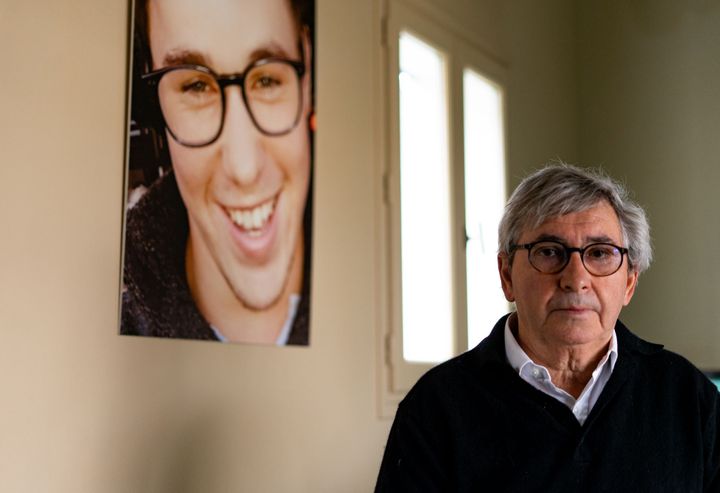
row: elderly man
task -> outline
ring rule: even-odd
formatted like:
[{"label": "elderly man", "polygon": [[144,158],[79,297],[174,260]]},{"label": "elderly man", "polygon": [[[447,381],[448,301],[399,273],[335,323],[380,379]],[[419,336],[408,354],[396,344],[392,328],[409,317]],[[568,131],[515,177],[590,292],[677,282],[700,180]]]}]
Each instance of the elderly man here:
[{"label": "elderly man", "polygon": [[623,187],[602,173],[554,164],[532,174],[521,183],[509,200],[500,226],[498,264],[503,291],[517,310],[498,321],[490,335],[472,350],[431,370],[417,383],[398,408],[380,470],[376,491],[603,492],[720,492],[720,399],[716,387],[685,359],[635,336],[618,319],[621,309],[631,301],[640,274],[651,261],[649,227],[643,209],[629,199]]}]

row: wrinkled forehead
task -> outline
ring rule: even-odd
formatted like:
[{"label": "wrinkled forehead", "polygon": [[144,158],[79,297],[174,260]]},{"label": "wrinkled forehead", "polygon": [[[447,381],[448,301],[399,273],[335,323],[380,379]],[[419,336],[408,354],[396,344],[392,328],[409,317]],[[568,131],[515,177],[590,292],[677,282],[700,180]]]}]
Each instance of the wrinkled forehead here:
[{"label": "wrinkled forehead", "polygon": [[221,72],[231,72],[240,70],[255,59],[267,56],[279,56],[295,59],[299,58],[297,21],[288,0],[150,0],[147,5],[147,31],[154,68],[159,68],[173,64],[185,54],[191,54],[193,58],[206,60],[211,69]]},{"label": "wrinkled forehead", "polygon": [[625,237],[619,217],[615,210],[607,200],[601,199],[593,204],[580,207],[567,208],[559,213],[537,214],[528,216],[519,229],[519,236],[517,240],[522,242],[535,241],[543,239],[585,244],[595,242],[603,242],[622,243]]}]

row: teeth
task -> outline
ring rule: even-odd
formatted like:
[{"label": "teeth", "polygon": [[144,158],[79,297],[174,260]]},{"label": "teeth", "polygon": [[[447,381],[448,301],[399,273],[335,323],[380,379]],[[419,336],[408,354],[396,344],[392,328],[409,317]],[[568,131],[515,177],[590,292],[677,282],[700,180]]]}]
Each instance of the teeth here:
[{"label": "teeth", "polygon": [[260,234],[259,230],[263,228],[272,214],[274,209],[274,201],[269,201],[250,210],[228,210],[231,220],[238,226],[256,236]]}]

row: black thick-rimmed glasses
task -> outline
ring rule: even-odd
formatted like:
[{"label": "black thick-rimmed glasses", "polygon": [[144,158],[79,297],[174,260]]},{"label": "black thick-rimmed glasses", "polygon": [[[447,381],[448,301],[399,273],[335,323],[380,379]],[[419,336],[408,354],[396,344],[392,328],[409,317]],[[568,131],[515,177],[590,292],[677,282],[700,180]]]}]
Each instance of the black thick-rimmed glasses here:
[{"label": "black thick-rimmed glasses", "polygon": [[147,83],[156,88],[159,102],[165,125],[175,141],[187,147],[200,147],[212,144],[218,139],[223,130],[226,108],[225,89],[232,85],[240,85],[243,101],[253,123],[260,132],[269,136],[279,136],[289,133],[298,123],[302,109],[302,90],[301,81],[305,68],[303,62],[274,57],[257,60],[252,63],[241,73],[220,75],[205,66],[188,64],[166,67],[141,76]]},{"label": "black thick-rimmed glasses", "polygon": [[563,270],[568,265],[572,252],[578,252],[585,268],[592,275],[602,277],[611,275],[618,271],[622,265],[624,256],[628,253],[628,249],[609,243],[593,243],[582,248],[570,247],[558,242],[542,240],[526,244],[511,245],[511,254],[519,249],[526,249],[528,253],[528,259],[531,265],[541,273],[554,274]]}]

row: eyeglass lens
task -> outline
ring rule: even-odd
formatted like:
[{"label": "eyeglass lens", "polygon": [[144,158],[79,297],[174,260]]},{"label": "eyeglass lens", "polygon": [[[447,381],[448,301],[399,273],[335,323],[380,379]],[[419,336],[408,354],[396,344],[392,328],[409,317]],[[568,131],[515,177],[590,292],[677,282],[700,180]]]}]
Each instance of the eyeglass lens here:
[{"label": "eyeglass lens", "polygon": [[[616,246],[609,244],[595,244],[587,246],[582,253],[582,261],[588,271],[592,274],[600,276],[613,274],[620,268],[623,258],[623,254]],[[529,251],[529,261],[535,268],[544,273],[557,273],[567,265],[571,253],[564,245],[554,242],[542,242],[534,245]]]},{"label": "eyeglass lens", "polygon": [[[190,68],[180,68],[165,73],[160,80],[158,88],[160,103],[167,126],[175,138],[188,145],[202,145],[215,140],[222,128],[224,112],[224,97],[221,86],[215,76],[210,73]],[[253,121],[260,131],[267,134],[279,134],[289,131],[295,124],[300,108],[301,95],[298,75],[294,67],[287,63],[271,61],[251,68],[245,75],[243,87],[245,103]]]}]

